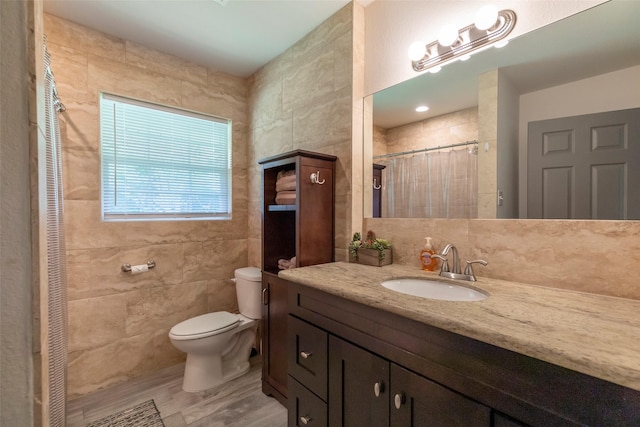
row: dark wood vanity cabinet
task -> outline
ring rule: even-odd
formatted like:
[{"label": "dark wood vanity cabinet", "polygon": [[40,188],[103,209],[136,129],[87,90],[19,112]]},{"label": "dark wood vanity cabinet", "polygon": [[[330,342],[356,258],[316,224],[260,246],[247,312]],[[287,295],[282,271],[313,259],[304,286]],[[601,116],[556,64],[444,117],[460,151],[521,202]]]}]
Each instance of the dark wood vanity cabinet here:
[{"label": "dark wood vanity cabinet", "polygon": [[309,425],[339,427],[354,426],[381,427],[385,426],[404,427],[425,425],[434,426],[490,426],[491,414],[490,409],[364,349],[292,316],[289,322],[289,363],[290,369],[289,426]]},{"label": "dark wood vanity cabinet", "polygon": [[404,427],[424,425],[437,426],[490,426],[491,409],[484,406],[376,355],[332,335],[329,341],[330,356],[329,363],[329,399],[328,414],[330,426],[391,426]]},{"label": "dark wood vanity cabinet", "polygon": [[507,350],[410,320],[406,318],[295,283],[289,283],[288,369],[289,377],[289,426],[391,426],[395,427],[414,426],[444,427],[455,426],[517,427],[534,426],[640,426],[640,392],[623,387]]},{"label": "dark wood vanity cabinet", "polygon": [[[279,260],[290,260],[295,257],[295,266],[299,267],[334,261],[334,196],[335,156],[301,150],[297,150],[260,160],[263,175],[262,238],[262,282],[263,302],[262,345],[263,366],[262,387],[265,394],[272,395],[285,405],[287,396],[287,359],[286,355],[287,337],[287,282],[278,278]],[[284,171],[295,171],[295,200],[289,204],[276,204],[278,174]]]}]

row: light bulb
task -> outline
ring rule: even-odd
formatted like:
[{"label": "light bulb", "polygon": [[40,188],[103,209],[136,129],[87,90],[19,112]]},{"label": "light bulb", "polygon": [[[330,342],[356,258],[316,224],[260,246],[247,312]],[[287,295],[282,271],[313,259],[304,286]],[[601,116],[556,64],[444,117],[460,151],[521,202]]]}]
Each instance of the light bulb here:
[{"label": "light bulb", "polygon": [[443,68],[440,66],[437,66],[433,67],[428,70],[429,72],[434,74],[440,71]]},{"label": "light bulb", "polygon": [[471,55],[469,54],[465,55],[464,55],[460,57],[460,61],[465,61],[471,58]]},{"label": "light bulb", "polygon": [[427,106],[423,105],[419,106],[414,110],[417,112],[425,112],[429,110],[429,108]]},{"label": "light bulb", "polygon": [[494,26],[498,18],[498,11],[496,7],[492,5],[486,5],[479,9],[475,16],[474,25],[480,30],[487,30],[493,26]]},{"label": "light bulb", "polygon": [[509,42],[508,40],[503,40],[494,44],[494,47],[499,48],[505,47]]},{"label": "light bulb", "polygon": [[450,25],[445,25],[440,31],[438,35],[438,40],[441,45],[447,47],[453,45],[457,41],[459,36],[457,29]]},{"label": "light bulb", "polygon": [[408,54],[409,58],[413,61],[419,61],[425,56],[426,52],[426,47],[424,41],[417,41],[413,43],[409,46]]}]

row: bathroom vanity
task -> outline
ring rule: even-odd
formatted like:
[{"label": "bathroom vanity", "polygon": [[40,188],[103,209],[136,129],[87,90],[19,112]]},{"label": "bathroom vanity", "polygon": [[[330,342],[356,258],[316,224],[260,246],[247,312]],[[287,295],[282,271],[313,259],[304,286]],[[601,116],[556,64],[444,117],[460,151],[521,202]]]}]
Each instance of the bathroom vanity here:
[{"label": "bathroom vanity", "polygon": [[390,278],[411,277],[438,278],[435,274],[405,266],[393,265],[380,268],[346,263],[331,263],[281,272],[280,278],[289,282],[288,366],[289,380],[289,425],[422,426],[479,426],[640,425],[640,302],[480,278],[473,286],[489,294],[489,299],[471,302],[439,301],[402,294],[382,287],[379,283]]}]

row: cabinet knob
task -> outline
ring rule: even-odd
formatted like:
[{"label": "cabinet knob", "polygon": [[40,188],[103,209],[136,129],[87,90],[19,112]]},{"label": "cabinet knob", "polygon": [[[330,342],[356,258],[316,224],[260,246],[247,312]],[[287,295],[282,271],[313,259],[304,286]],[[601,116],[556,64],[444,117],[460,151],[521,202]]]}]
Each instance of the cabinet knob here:
[{"label": "cabinet knob", "polygon": [[400,409],[401,407],[405,402],[405,397],[404,393],[397,393],[394,397],[394,404],[396,408],[396,409]]},{"label": "cabinet knob", "polygon": [[312,352],[301,351],[300,354],[301,357],[305,359],[307,359],[311,357],[312,356]]},{"label": "cabinet knob", "polygon": [[306,425],[313,419],[309,416],[301,416],[300,419],[301,423],[305,425]]},{"label": "cabinet knob", "polygon": [[382,381],[377,381],[374,385],[374,393],[376,397],[379,397],[381,393],[384,393],[385,389],[384,382]]}]

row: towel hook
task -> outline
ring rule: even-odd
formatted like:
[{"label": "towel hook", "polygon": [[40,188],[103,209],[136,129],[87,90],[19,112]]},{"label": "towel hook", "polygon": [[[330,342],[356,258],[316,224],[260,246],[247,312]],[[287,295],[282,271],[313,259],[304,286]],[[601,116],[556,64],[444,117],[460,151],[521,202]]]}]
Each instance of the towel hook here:
[{"label": "towel hook", "polygon": [[310,176],[310,180],[312,184],[316,184],[320,185],[324,184],[326,180],[324,178],[321,182],[320,179],[320,172],[318,171],[314,173],[311,173]]},{"label": "towel hook", "polygon": [[373,183],[373,187],[376,191],[377,190],[381,189],[382,185],[381,184],[377,184],[377,178],[374,178]]}]

